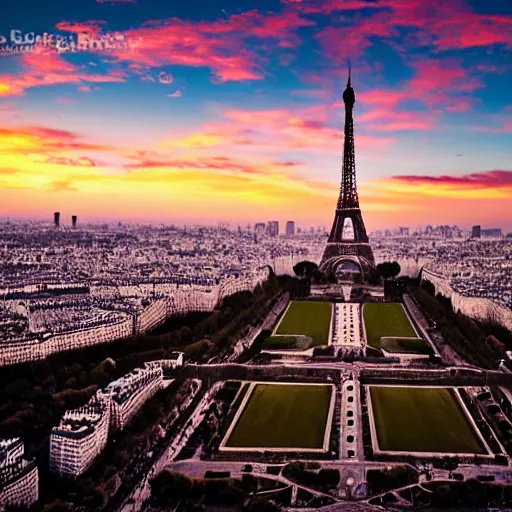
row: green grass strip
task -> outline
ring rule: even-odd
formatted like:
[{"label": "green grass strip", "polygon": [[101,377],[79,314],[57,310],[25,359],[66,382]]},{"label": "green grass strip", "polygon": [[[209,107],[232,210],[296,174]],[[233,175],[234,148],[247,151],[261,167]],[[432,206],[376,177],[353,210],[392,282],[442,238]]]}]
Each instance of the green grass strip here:
[{"label": "green grass strip", "polygon": [[324,345],[328,343],[328,338],[329,334],[332,310],[332,304],[328,302],[298,301],[292,301],[275,334],[280,335],[303,335],[311,337],[313,341],[312,346]]},{"label": "green grass strip", "polygon": [[411,387],[375,387],[370,388],[371,399],[377,434],[378,442],[380,450],[389,451],[431,452],[452,453],[487,453],[484,447],[474,431],[466,415],[452,389],[443,388]]},{"label": "green grass strip", "polygon": [[405,337],[416,338],[417,336],[415,331],[403,309],[401,304],[393,303],[366,303],[363,307],[363,312],[367,341],[369,345],[376,348],[380,348],[380,338],[388,336],[393,337]]},{"label": "green grass strip", "polygon": [[258,448],[263,447],[286,448],[322,448],[326,425],[330,404],[332,387],[328,385],[296,385],[257,384],[254,388],[251,396],[226,445],[230,447],[239,447]]},{"label": "green grass strip", "polygon": [[427,341],[419,338],[386,338],[381,341],[381,348],[391,353],[420,354],[430,355],[434,353],[433,349]]}]

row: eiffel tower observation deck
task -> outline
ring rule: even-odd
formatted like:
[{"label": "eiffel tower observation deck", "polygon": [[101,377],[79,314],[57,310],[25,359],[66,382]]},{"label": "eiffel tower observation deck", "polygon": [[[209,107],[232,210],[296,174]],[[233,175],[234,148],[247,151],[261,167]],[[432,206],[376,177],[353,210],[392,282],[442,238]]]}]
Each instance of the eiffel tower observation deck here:
[{"label": "eiffel tower observation deck", "polygon": [[340,280],[351,274],[368,274],[375,266],[374,256],[370,245],[360,208],[356,182],[355,152],[353,110],[355,99],[355,94],[351,84],[351,74],[349,69],[348,83],[343,95],[345,106],[345,123],[343,164],[340,191],[331,232],[320,264],[320,269],[327,274]]}]

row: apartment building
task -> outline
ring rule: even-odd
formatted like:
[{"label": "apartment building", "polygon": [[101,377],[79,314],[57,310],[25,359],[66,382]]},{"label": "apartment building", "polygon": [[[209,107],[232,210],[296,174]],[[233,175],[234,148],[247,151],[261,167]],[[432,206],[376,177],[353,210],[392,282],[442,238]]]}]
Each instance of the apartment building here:
[{"label": "apartment building", "polygon": [[34,459],[28,460],[24,458],[24,442],[19,438],[11,438],[7,439],[0,439],[0,507],[12,506],[17,507],[29,507],[38,500],[38,488],[39,484],[38,475],[38,470]]},{"label": "apartment building", "polygon": [[75,409],[66,411],[58,426],[52,429],[50,440],[50,471],[63,477],[75,478],[87,470],[92,464],[94,460],[106,445],[108,438],[111,408],[109,398],[98,391],[85,406]]}]

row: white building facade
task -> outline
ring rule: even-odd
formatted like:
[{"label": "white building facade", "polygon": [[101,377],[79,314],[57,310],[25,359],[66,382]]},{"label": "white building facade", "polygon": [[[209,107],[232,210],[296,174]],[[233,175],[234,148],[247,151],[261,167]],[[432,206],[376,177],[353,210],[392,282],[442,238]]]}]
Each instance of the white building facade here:
[{"label": "white building facade", "polygon": [[37,501],[39,496],[38,493],[39,489],[38,470],[34,459],[29,461],[24,458],[24,446],[23,441],[19,438],[12,438],[10,439],[0,439],[0,507],[10,506],[23,507],[29,507]]},{"label": "white building facade", "polygon": [[110,423],[112,430],[123,430],[124,428],[140,409],[149,398],[162,388],[162,382],[163,378],[162,365],[159,361],[145,363],[144,368],[137,368],[128,374],[112,382],[103,390],[100,393],[109,399],[111,411],[110,418]]},{"label": "white building facade", "polygon": [[110,400],[99,392],[84,406],[76,409],[66,411],[58,426],[52,429],[50,440],[50,471],[63,477],[76,478],[88,469],[107,444],[110,419]]}]

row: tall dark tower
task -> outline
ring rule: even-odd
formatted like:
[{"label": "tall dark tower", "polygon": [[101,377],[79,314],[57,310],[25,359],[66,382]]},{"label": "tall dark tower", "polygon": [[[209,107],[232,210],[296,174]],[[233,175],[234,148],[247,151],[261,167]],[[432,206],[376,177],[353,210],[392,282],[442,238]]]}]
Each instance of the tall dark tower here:
[{"label": "tall dark tower", "polygon": [[345,105],[345,123],[343,165],[340,191],[333,224],[319,268],[326,273],[334,276],[349,272],[360,272],[365,274],[375,267],[374,257],[369,242],[359,204],[356,182],[355,153],[353,111],[355,100],[355,94],[351,84],[351,74],[349,66],[349,74],[347,86],[343,94],[343,98]]},{"label": "tall dark tower", "polygon": [[75,215],[73,215],[71,219],[72,219],[72,227],[75,228],[76,228],[77,220],[77,216]]},{"label": "tall dark tower", "polygon": [[55,228],[59,228],[60,222],[60,212],[55,212],[54,215],[54,226]]}]

